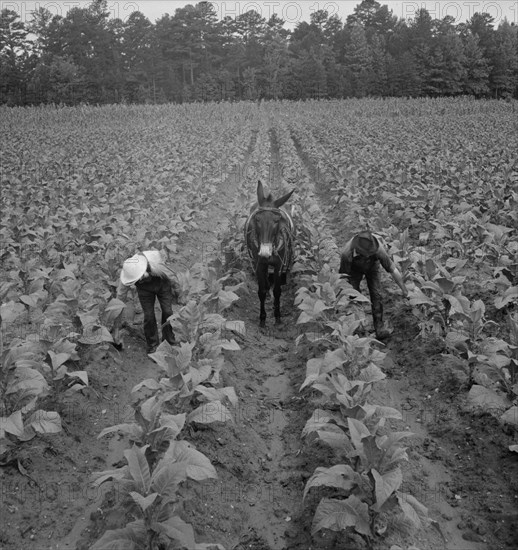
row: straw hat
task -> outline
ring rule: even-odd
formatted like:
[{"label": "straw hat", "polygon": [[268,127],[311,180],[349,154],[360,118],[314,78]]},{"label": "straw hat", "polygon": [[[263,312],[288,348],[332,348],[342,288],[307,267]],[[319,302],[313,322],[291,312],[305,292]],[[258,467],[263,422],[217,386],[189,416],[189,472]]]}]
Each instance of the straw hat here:
[{"label": "straw hat", "polygon": [[357,234],[354,238],[352,243],[355,250],[364,257],[368,257],[372,256],[377,253],[379,248],[379,244],[377,240],[370,231],[364,231]]},{"label": "straw hat", "polygon": [[127,286],[134,284],[143,276],[147,269],[148,264],[148,260],[144,254],[136,254],[124,261],[121,272],[120,279],[123,284]]}]

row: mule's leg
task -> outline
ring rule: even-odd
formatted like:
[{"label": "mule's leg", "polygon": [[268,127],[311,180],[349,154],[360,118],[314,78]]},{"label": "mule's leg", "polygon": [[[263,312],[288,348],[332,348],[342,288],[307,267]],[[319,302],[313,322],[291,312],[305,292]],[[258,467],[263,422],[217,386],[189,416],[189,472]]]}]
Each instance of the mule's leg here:
[{"label": "mule's leg", "polygon": [[273,290],[274,300],[274,309],[275,323],[276,325],[281,324],[280,302],[281,292],[281,275],[278,269],[275,269],[274,274],[274,286]]},{"label": "mule's leg", "polygon": [[268,264],[260,264],[257,268],[256,272],[258,283],[258,294],[260,302],[260,327],[265,327],[266,316],[265,303],[266,298],[269,286],[268,283]]}]

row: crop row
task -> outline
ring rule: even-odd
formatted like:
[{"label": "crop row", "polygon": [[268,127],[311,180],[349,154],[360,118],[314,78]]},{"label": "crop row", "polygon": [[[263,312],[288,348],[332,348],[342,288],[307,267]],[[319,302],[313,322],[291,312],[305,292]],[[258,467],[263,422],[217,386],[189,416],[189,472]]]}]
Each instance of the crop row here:
[{"label": "crop row", "polygon": [[339,247],[332,235],[326,215],[321,209],[314,184],[315,166],[307,152],[308,140],[303,130],[290,122],[290,127],[281,120],[275,127],[281,162],[297,173],[298,192],[295,199],[299,255],[297,269],[300,283],[295,302],[300,312],[298,323],[305,329],[295,342],[299,345],[308,340],[320,354],[306,362],[306,378],[300,389],[319,404],[301,434],[310,446],[318,440],[334,450],[336,463],[329,467],[319,466],[307,482],[303,496],[304,501],[313,488],[327,488],[336,493],[320,500],[313,519],[312,534],[325,530],[356,532],[371,544],[377,536],[386,534],[388,514],[401,516],[401,522],[417,528],[434,522],[428,517],[426,508],[411,495],[400,491],[403,478],[400,463],[407,458],[402,441],[412,433],[386,431],[386,419],[401,419],[401,413],[393,408],[370,402],[370,395],[373,385],[386,377],[381,368],[385,354],[377,349],[377,343],[371,338],[358,336],[355,331],[366,323],[363,305],[368,301],[337,274]]},{"label": "crop row", "polygon": [[240,349],[232,335],[236,333],[242,336],[245,330],[244,323],[237,321],[228,321],[220,314],[238,299],[236,292],[241,284],[228,285],[228,276],[218,278],[214,269],[196,263],[191,269],[178,277],[183,282],[180,300],[186,304],[168,319],[180,344],[174,347],[164,341],[151,356],[160,368],[161,376],[140,381],[131,391],[135,420],[105,428],[98,437],[116,433],[126,435],[131,446],[123,452],[127,464],[119,468],[95,473],[92,480],[95,487],[109,481],[114,482],[124,496],[121,500],[122,507],[134,519],[123,527],[107,531],[91,548],[100,550],[111,545],[142,548],[163,544],[173,544],[193,550],[222,549],[221,545],[195,542],[193,526],[185,522],[179,515],[182,505],[180,490],[182,483],[188,480],[199,481],[217,478],[217,473],[207,457],[186,440],[178,438],[189,425],[231,421],[233,416],[231,410],[238,402],[234,387],[221,387],[220,374],[225,362],[224,350],[235,351]]},{"label": "crop row", "polygon": [[443,340],[447,353],[454,355],[464,366],[471,390],[467,398],[476,406],[483,406],[486,400],[501,403],[494,412],[503,423],[518,424],[516,401],[518,394],[518,316],[516,309],[518,302],[518,196],[517,191],[518,167],[514,151],[518,146],[512,115],[512,105],[492,105],[492,114],[469,112],[453,118],[422,113],[404,119],[384,115],[373,108],[367,124],[365,117],[340,105],[313,104],[296,112],[288,112],[292,134],[300,145],[301,153],[314,166],[328,207],[327,217],[348,228],[371,228],[386,238],[392,254],[401,266],[410,290],[410,304],[422,337],[437,337]]},{"label": "crop row", "polygon": [[54,433],[62,429],[58,413],[42,412],[37,404],[48,395],[81,390],[88,382],[88,373],[72,366],[82,358],[90,360],[112,352],[109,328],[118,312],[116,307],[106,307],[115,289],[122,261],[138,250],[159,249],[169,261],[176,251],[178,236],[196,226],[193,214],[201,213],[217,191],[218,183],[242,160],[251,137],[251,126],[235,123],[254,109],[252,105],[243,104],[238,113],[234,109],[218,110],[197,106],[181,108],[122,107],[63,109],[16,109],[3,111],[4,137],[1,144],[4,165],[2,180],[4,215],[0,224],[1,259],[0,311],[2,359],[1,455],[14,451],[17,441],[24,441],[40,433]]}]

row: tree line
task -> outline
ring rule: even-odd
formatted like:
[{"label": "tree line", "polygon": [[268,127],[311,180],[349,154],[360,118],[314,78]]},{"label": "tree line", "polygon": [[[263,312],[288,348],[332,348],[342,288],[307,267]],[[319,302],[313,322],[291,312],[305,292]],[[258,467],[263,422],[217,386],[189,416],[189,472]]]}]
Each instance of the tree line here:
[{"label": "tree line", "polygon": [[41,7],[32,13],[32,19],[25,24],[14,10],[5,9],[0,12],[0,102],[9,105],[52,103],[153,103],[234,100],[332,98],[375,96],[444,96],[469,95],[477,97],[518,98],[518,27],[504,20],[495,29],[494,20],[488,13],[475,13],[467,22],[456,24],[451,16],[434,20],[426,9],[419,9],[412,20],[398,19],[387,6],[372,0],[363,0],[345,22],[323,10],[312,13],[309,22],[299,22],[292,32],[284,27],[285,22],[275,13],[267,20],[254,10],[219,20],[211,2],[203,2],[177,9],[174,15],[165,14],[153,24],[139,11],[134,12],[125,20],[110,18],[106,0],[94,0],[85,8],[74,7],[64,16],[55,15]]}]

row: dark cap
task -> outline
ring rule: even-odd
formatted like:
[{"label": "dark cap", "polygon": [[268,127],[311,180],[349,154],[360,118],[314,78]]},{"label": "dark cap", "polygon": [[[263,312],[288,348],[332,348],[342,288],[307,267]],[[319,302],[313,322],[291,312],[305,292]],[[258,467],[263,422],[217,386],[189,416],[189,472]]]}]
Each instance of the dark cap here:
[{"label": "dark cap", "polygon": [[362,231],[355,236],[352,243],[353,247],[357,252],[363,256],[368,257],[372,256],[377,253],[379,248],[379,244],[377,240],[370,231]]}]

